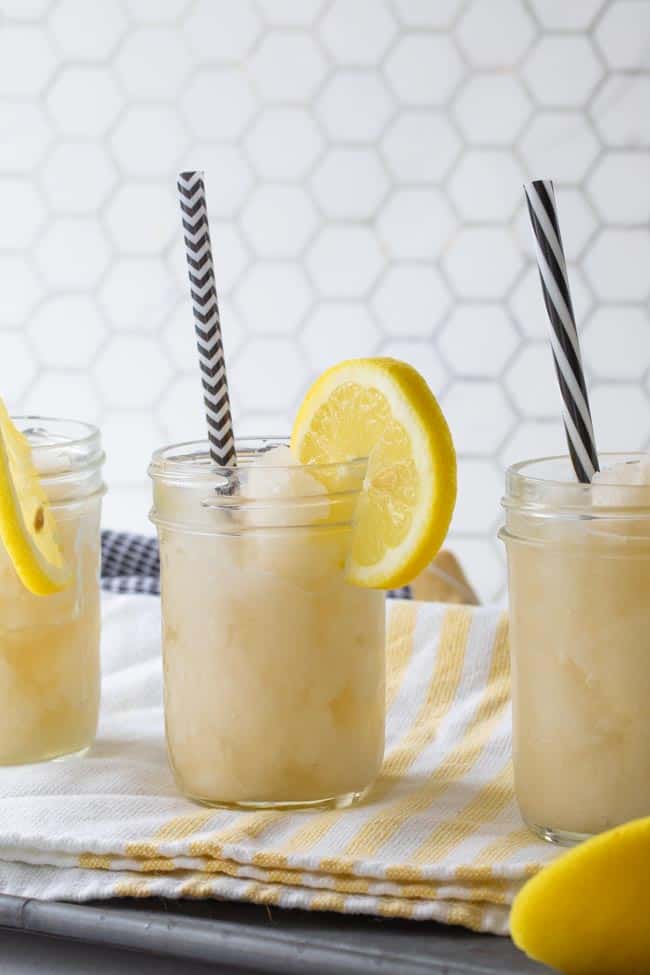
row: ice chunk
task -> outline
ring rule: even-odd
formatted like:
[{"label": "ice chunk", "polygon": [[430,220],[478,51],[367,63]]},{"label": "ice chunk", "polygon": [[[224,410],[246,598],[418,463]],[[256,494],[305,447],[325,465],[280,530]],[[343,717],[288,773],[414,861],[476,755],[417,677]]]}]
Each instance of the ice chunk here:
[{"label": "ice chunk", "polygon": [[619,507],[634,507],[650,505],[650,455],[645,455],[638,459],[618,463],[596,473],[592,480],[592,496],[594,505],[598,506]]},{"label": "ice chunk", "polygon": [[302,465],[297,464],[288,445],[279,445],[256,456],[253,466],[242,470],[241,495],[246,498],[281,502],[285,499],[310,498],[324,495],[326,491],[325,486]]}]

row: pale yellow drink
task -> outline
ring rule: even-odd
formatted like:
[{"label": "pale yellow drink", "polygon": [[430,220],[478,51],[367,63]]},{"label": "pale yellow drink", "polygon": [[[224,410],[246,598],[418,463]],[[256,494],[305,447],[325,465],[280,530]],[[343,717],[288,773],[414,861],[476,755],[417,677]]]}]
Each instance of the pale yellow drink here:
[{"label": "pale yellow drink", "polygon": [[49,596],[32,595],[21,583],[4,548],[0,543],[0,764],[11,765],[43,761],[82,751],[92,743],[97,725],[100,686],[99,645],[100,622],[99,613],[100,516],[102,493],[101,465],[103,458],[98,430],[81,423],[37,418],[18,418],[14,421],[32,443],[34,460],[53,508],[65,557],[73,569],[74,579],[66,590]]},{"label": "pale yellow drink", "polygon": [[385,709],[384,662],[384,592],[350,586],[344,575],[354,503],[364,477],[365,463],[356,462],[323,468],[327,490],[318,472],[291,466],[287,447],[268,454],[260,453],[261,443],[241,443],[238,450],[239,470],[222,476],[213,472],[201,445],[187,445],[156,452],[150,470],[154,483],[154,518],[160,538],[166,733],[170,759],[179,788],[189,797],[211,804],[267,805],[344,804],[353,800],[375,777],[383,760]]},{"label": "pale yellow drink", "polygon": [[[630,456],[631,461],[605,477],[609,484],[577,485],[567,458],[518,464],[508,472],[504,537],[508,554],[513,706],[513,751],[516,795],[523,817],[541,836],[567,843],[650,813],[650,484],[643,485],[645,462]],[[604,456],[601,461],[604,468],[622,459]]]}]

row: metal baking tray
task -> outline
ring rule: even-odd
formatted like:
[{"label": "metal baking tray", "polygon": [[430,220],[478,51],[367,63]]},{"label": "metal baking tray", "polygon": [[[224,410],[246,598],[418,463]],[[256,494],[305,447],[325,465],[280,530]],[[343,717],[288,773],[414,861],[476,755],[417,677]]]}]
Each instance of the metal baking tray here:
[{"label": "metal baking tray", "polygon": [[214,901],[142,900],[119,900],[81,904],[45,901],[0,895],[0,928],[212,964],[215,972],[269,975],[427,975],[538,975],[551,970],[527,960],[507,938],[474,934],[463,929],[416,921],[405,921],[259,907],[251,904]]}]

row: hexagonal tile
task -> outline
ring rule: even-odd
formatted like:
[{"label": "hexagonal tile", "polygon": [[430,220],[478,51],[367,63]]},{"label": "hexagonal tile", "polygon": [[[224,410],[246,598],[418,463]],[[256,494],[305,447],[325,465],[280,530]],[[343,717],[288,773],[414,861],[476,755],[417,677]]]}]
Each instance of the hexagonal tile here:
[{"label": "hexagonal tile", "polygon": [[356,0],[353,10],[345,0],[335,0],[320,23],[320,35],[326,48],[335,61],[342,64],[363,65],[371,65],[379,62],[388,49],[396,33],[395,21],[386,5],[378,5],[372,0]]},{"label": "hexagonal tile", "polygon": [[132,21],[136,23],[166,23],[176,21],[189,7],[191,0],[123,0]]},{"label": "hexagonal tile", "polygon": [[410,264],[391,266],[373,296],[372,305],[386,334],[392,336],[413,336],[430,337],[441,320],[449,309],[451,302],[449,292],[440,274],[432,265]]},{"label": "hexagonal tile", "polygon": [[449,279],[459,296],[473,298],[498,298],[505,294],[515,280],[522,265],[522,257],[508,232],[501,228],[463,228],[451,243],[443,258],[443,264]]},{"label": "hexagonal tile", "polygon": [[[510,296],[509,305],[513,316],[523,334],[531,338],[546,339],[549,335],[549,320],[545,309],[538,270],[536,264],[529,267]],[[568,274],[574,313],[579,327],[591,309],[592,297],[581,270],[575,265],[568,264]]]},{"label": "hexagonal tile", "polygon": [[588,38],[580,35],[559,35],[542,37],[528,56],[522,73],[533,93],[541,104],[550,107],[570,107],[583,105],[593,92],[603,73],[602,67]]},{"label": "hexagonal tile", "polygon": [[42,296],[43,289],[42,285],[34,272],[34,262],[31,256],[15,255],[4,254],[0,256],[0,281],[2,281],[2,300],[0,304],[0,325],[7,326],[25,325],[29,316]]},{"label": "hexagonal tile", "polygon": [[319,373],[342,359],[371,356],[377,353],[380,338],[378,330],[363,303],[337,302],[320,303],[309,318],[308,322],[299,339],[310,365]]},{"label": "hexagonal tile", "polygon": [[263,178],[271,180],[300,180],[311,169],[321,151],[323,139],[317,126],[307,111],[301,108],[279,107],[265,110],[253,125],[245,140],[245,146],[251,160]]},{"label": "hexagonal tile", "polygon": [[33,96],[42,91],[56,67],[56,57],[45,32],[38,27],[10,25],[4,19],[0,33],[0,95],[12,95]]},{"label": "hexagonal tile", "polygon": [[105,234],[95,219],[74,217],[66,217],[50,221],[34,250],[35,261],[46,283],[52,287],[77,290],[90,288],[98,283],[110,262],[110,249]]},{"label": "hexagonal tile", "polygon": [[564,0],[529,0],[537,18],[544,27],[551,30],[583,30],[589,27],[595,19],[605,0],[582,0],[578,3],[568,3]]},{"label": "hexagonal tile", "polygon": [[634,75],[621,74],[608,77],[593,100],[590,113],[602,139],[606,145],[630,149],[636,146],[650,147],[650,113],[646,110],[650,101],[650,78],[646,75]]},{"label": "hexagonal tile", "polygon": [[35,190],[32,184],[24,180],[6,178],[0,181],[0,212],[2,216],[0,223],[0,248],[9,249],[17,249],[28,246],[44,223],[45,211],[42,200]]},{"label": "hexagonal tile", "polygon": [[647,441],[650,434],[650,414],[646,397],[638,386],[634,385],[616,384],[594,385],[591,391],[591,407],[595,434],[600,452],[617,451],[626,451],[647,449]]},{"label": "hexagonal tile", "polygon": [[398,43],[387,60],[385,68],[386,75],[395,93],[402,102],[409,105],[441,105],[449,98],[459,83],[464,73],[463,64],[458,52],[449,38],[443,35],[412,34],[404,36]]},{"label": "hexagonal tile", "polygon": [[590,196],[601,217],[607,222],[633,224],[647,224],[650,220],[650,171],[647,155],[636,152],[620,152],[612,151],[604,155],[598,163],[590,177],[588,184]]},{"label": "hexagonal tile", "polygon": [[97,144],[85,142],[83,143],[59,143],[42,168],[41,184],[52,209],[57,212],[80,213],[98,209],[107,198],[117,179],[117,173],[109,155]]},{"label": "hexagonal tile", "polygon": [[369,71],[358,71],[338,70],[321,93],[316,103],[316,113],[331,138],[348,142],[373,142],[378,139],[392,114],[393,102],[392,96],[378,75]]},{"label": "hexagonal tile", "polygon": [[647,67],[647,39],[650,34],[650,6],[646,3],[631,2],[631,0],[618,0],[608,6],[596,29],[595,38],[610,67],[620,70],[642,69]]},{"label": "hexagonal tile", "polygon": [[304,273],[296,263],[274,262],[272,263],[256,263],[244,276],[236,289],[235,302],[253,333],[274,334],[291,334],[299,327],[312,302],[312,290]]},{"label": "hexagonal tile", "polygon": [[346,226],[325,226],[309,249],[306,260],[307,266],[316,287],[323,295],[331,297],[362,297],[367,293],[377,279],[384,263],[384,258],[375,237],[368,229],[352,225]]},{"label": "hexagonal tile", "polygon": [[506,573],[502,549],[496,539],[478,539],[452,532],[448,538],[448,545],[467,569],[469,581],[482,602],[487,603],[497,601],[501,603],[505,596],[506,580]]},{"label": "hexagonal tile", "polygon": [[201,70],[186,88],[182,101],[184,115],[195,134],[202,139],[234,140],[240,136],[253,116],[256,105],[256,100],[250,84],[237,70],[229,68]]},{"label": "hexagonal tile", "polygon": [[124,254],[152,254],[161,253],[174,235],[180,235],[180,219],[178,213],[178,205],[171,187],[140,183],[138,184],[122,184],[110,204],[106,216],[106,223],[116,245]]},{"label": "hexagonal tile", "polygon": [[531,44],[535,33],[535,27],[524,7],[518,0],[494,0],[488,5],[478,0],[473,0],[458,22],[457,29],[458,41],[473,67],[502,69],[513,66],[519,62]]},{"label": "hexagonal tile", "polygon": [[531,102],[525,90],[515,75],[487,73],[474,73],[460,91],[455,99],[453,109],[455,117],[468,143],[478,143],[482,145],[509,145],[516,140],[532,110]]},{"label": "hexagonal tile", "polygon": [[266,22],[274,26],[307,26],[313,23],[324,7],[324,0],[257,0],[257,6],[261,11]]},{"label": "hexagonal tile", "polygon": [[27,331],[32,343],[35,358],[46,368],[73,367],[83,368],[91,364],[106,335],[105,326],[94,301],[83,295],[59,295],[50,299],[40,306],[27,327]]},{"label": "hexagonal tile", "polygon": [[386,247],[393,256],[400,258],[432,258],[439,254],[450,239],[456,225],[456,220],[443,194],[435,189],[403,189],[397,191],[384,206],[378,218],[377,225]]},{"label": "hexagonal tile", "polygon": [[520,144],[520,150],[530,172],[535,174],[551,173],[558,182],[578,182],[583,179],[590,166],[598,156],[599,148],[598,140],[583,113],[573,112],[538,112],[522,137]]},{"label": "hexagonal tile", "polygon": [[192,61],[189,53],[179,34],[175,29],[163,27],[144,27],[130,31],[114,62],[115,68],[127,92],[133,97],[152,97],[175,96],[189,75],[192,65]]},{"label": "hexagonal tile", "polygon": [[[213,255],[215,263],[216,285],[220,301],[234,286],[249,263],[249,253],[236,225],[222,220],[212,223],[210,231]],[[170,252],[169,262],[176,281],[186,294],[188,287],[188,272],[185,247],[180,233]]]},{"label": "hexagonal tile", "polygon": [[294,341],[280,338],[268,339],[259,338],[248,342],[229,371],[231,398],[248,410],[272,410],[279,411],[291,407],[306,383],[307,370]]},{"label": "hexagonal tile", "polygon": [[330,218],[352,220],[369,218],[376,212],[388,190],[388,178],[377,154],[369,149],[351,148],[331,148],[314,171],[311,182],[314,197],[325,215]]},{"label": "hexagonal tile", "polygon": [[503,478],[497,471],[492,461],[459,457],[458,462],[458,491],[452,526],[452,530],[476,533],[480,535],[495,531],[496,525],[501,516],[500,500],[504,492]]},{"label": "hexagonal tile", "polygon": [[467,151],[455,167],[449,183],[449,193],[462,217],[471,221],[507,221],[521,203],[522,192],[521,185],[524,179],[524,174],[512,153],[508,151],[484,149]]},{"label": "hexagonal tile", "polygon": [[410,364],[422,375],[435,394],[439,395],[448,378],[442,363],[430,341],[407,340],[403,339],[385,342],[381,348],[381,354],[395,358]]},{"label": "hexagonal tile", "polygon": [[442,329],[439,340],[439,346],[455,375],[471,377],[497,377],[503,369],[519,344],[519,339],[508,316],[501,305],[471,303],[467,305],[457,305]]},{"label": "hexagonal tile", "polygon": [[252,185],[253,177],[250,165],[241,150],[232,145],[196,142],[183,153],[181,166],[182,170],[204,170],[209,216],[219,219],[225,217],[230,218],[238,212],[247,197]]},{"label": "hexagonal tile", "polygon": [[56,416],[76,419],[86,422],[97,422],[100,410],[95,388],[89,377],[83,371],[58,371],[48,370],[37,377],[29,386],[28,391],[22,400],[21,407],[26,413],[44,416]]},{"label": "hexagonal tile", "polygon": [[436,0],[435,5],[428,0],[393,0],[393,5],[402,24],[410,27],[443,28],[450,26],[464,5],[464,0]]},{"label": "hexagonal tile", "polygon": [[650,265],[650,232],[646,229],[628,229],[604,228],[590,247],[584,260],[584,270],[597,296],[604,300],[619,301],[643,301],[650,292],[650,280],[647,272]]},{"label": "hexagonal tile", "polygon": [[454,437],[455,446],[459,452],[476,455],[491,455],[505,439],[513,425],[514,417],[502,389],[497,384],[484,381],[475,381],[471,382],[455,381],[443,398],[442,405]]},{"label": "hexagonal tile", "polygon": [[79,67],[65,67],[47,94],[46,101],[50,112],[60,131],[66,135],[90,138],[101,136],[117,118],[124,100],[110,73],[106,69],[87,66]]},{"label": "hexagonal tile", "polygon": [[161,105],[131,106],[120,120],[111,137],[111,144],[114,155],[124,171],[130,175],[165,175],[169,176],[177,171],[179,161],[188,144],[188,135],[177,114],[168,107]]},{"label": "hexagonal tile", "polygon": [[303,102],[314,96],[326,74],[326,62],[312,37],[305,33],[278,31],[272,31],[266,35],[248,62],[251,75],[257,83],[258,90],[266,101],[296,101]]},{"label": "hexagonal tile", "polygon": [[0,173],[23,173],[35,167],[42,159],[52,139],[52,127],[39,104],[3,99],[0,105]]},{"label": "hexagonal tile", "polygon": [[17,402],[28,389],[36,373],[36,366],[30,349],[23,336],[16,332],[0,330],[0,386],[3,398],[11,410],[16,407]]},{"label": "hexagonal tile", "polygon": [[167,359],[163,354],[156,339],[137,335],[118,336],[112,338],[97,360],[94,371],[97,383],[105,401],[109,406],[121,408],[138,408],[148,406],[153,403],[165,387],[171,375],[171,370]]},{"label": "hexagonal tile", "polygon": [[596,376],[609,379],[639,380],[650,366],[650,322],[648,314],[638,307],[622,306],[601,306],[596,309],[582,335],[582,346],[584,359]]},{"label": "hexagonal tile", "polygon": [[198,56],[213,61],[237,61],[247,56],[259,35],[261,28],[261,24],[251,0],[239,0],[235,5],[226,0],[198,0],[184,21],[183,28],[190,49]]},{"label": "hexagonal tile", "polygon": [[554,368],[552,353],[549,342],[527,343],[521,350],[507,372],[505,379],[505,384],[517,408],[524,417],[551,418],[561,416],[562,404],[561,396]]},{"label": "hexagonal tile", "polygon": [[317,225],[316,215],[312,202],[302,189],[297,187],[268,185],[261,187],[252,194],[243,210],[241,223],[244,234],[257,254],[263,257],[286,257],[297,256],[307,244]]},{"label": "hexagonal tile", "polygon": [[91,5],[84,0],[61,0],[50,14],[49,27],[63,57],[74,59],[106,59],[113,53],[125,31],[126,19],[118,5],[114,4]]},{"label": "hexagonal tile", "polygon": [[128,258],[119,260],[113,264],[100,292],[100,300],[110,322],[115,329],[132,329],[152,331],[157,329],[180,296],[180,289],[170,277],[164,262],[159,259]]},{"label": "hexagonal tile", "polygon": [[498,456],[505,467],[529,459],[567,454],[567,445],[560,410],[557,414],[554,418],[547,420],[525,420],[519,423],[505,446]]},{"label": "hexagonal tile", "polygon": [[136,410],[110,412],[103,418],[101,426],[102,441],[106,454],[105,478],[108,484],[123,483],[140,484],[145,476],[148,463],[154,450],[160,446],[161,435],[154,417],[148,412]]},{"label": "hexagonal tile", "polygon": [[432,110],[420,111],[406,111],[401,112],[395,121],[388,129],[382,141],[383,151],[389,168],[397,180],[428,183],[442,179],[457,157],[460,149],[460,140],[444,113]]}]

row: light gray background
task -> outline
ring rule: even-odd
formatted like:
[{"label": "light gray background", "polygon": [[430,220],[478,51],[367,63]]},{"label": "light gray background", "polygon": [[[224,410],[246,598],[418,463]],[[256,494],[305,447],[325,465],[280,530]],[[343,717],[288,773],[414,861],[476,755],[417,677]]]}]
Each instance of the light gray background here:
[{"label": "light gray background", "polygon": [[226,349],[238,432],[284,432],[310,378],[343,356],[391,353],[416,363],[440,396],[453,428],[460,457],[460,492],[452,540],[484,598],[502,593],[504,568],[495,533],[504,466],[512,460],[563,449],[556,388],[545,338],[546,326],[521,196],[521,182],[530,175],[555,178],[601,449],[649,445],[648,372],[650,365],[650,3],[646,0],[98,0],[0,0],[0,390],[13,409],[71,415],[101,422],[108,452],[106,524],[147,530],[146,462],[155,445],[202,435],[202,413],[174,181],[178,168],[206,169]]}]

